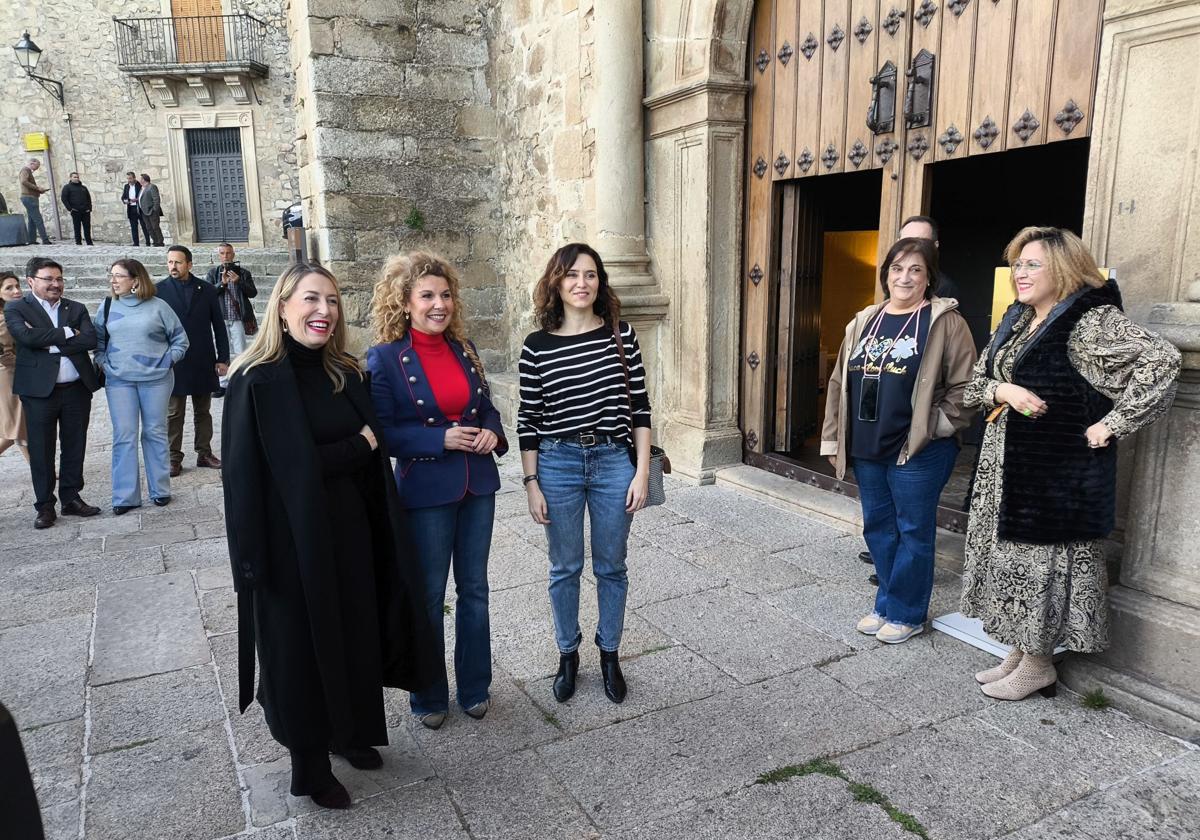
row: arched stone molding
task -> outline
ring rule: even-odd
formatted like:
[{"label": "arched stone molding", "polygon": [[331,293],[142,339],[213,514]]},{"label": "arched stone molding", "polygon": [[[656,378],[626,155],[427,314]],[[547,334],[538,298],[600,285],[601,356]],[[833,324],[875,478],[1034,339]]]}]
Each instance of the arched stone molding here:
[{"label": "arched stone molding", "polygon": [[705,482],[713,480],[715,469],[742,460],[742,436],[738,426],[738,361],[740,349],[740,293],[747,79],[746,52],[753,0],[676,0],[646,5],[647,55],[647,210],[648,248],[658,279],[670,305],[659,336],[661,374],[659,435],[678,469]]}]

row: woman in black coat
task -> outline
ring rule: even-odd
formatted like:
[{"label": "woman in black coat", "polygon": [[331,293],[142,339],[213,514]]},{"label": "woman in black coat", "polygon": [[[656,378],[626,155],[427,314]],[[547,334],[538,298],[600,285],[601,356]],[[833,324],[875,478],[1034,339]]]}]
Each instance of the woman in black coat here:
[{"label": "woman in black coat", "polygon": [[309,795],[323,807],[348,808],[350,797],[331,772],[329,752],[344,756],[354,767],[372,769],[383,763],[375,746],[387,743],[382,686],[418,690],[428,685],[435,671],[420,582],[382,438],[360,367],[345,350],[346,333],[336,279],[322,267],[302,264],[289,267],[275,285],[261,330],[252,345],[237,361],[230,377],[222,429],[226,523],[239,618],[239,707],[243,712],[253,698],[255,652],[261,669],[257,695],[272,734],[292,755],[292,795]]}]

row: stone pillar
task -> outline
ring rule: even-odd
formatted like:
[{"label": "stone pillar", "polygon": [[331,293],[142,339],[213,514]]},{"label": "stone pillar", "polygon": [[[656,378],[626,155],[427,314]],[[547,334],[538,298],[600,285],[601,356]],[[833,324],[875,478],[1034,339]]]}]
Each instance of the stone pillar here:
[{"label": "stone pillar", "polygon": [[643,90],[643,25],[641,0],[597,3],[595,7],[594,68],[596,83],[594,111],[595,135],[595,161],[594,165],[596,237],[594,245],[603,257],[613,285],[620,287],[654,286],[656,281],[650,274],[645,240]]},{"label": "stone pillar", "polygon": [[1200,550],[1200,507],[1196,503],[1195,487],[1200,487],[1200,282],[1194,282],[1188,293],[1189,301],[1154,306],[1147,319],[1149,328],[1172,341],[1183,352],[1184,360],[1176,401],[1167,416],[1138,435],[1131,499],[1119,584],[1110,588],[1111,647],[1102,655],[1071,660],[1068,667],[1069,681],[1081,688],[1101,687],[1120,706],[1182,738],[1200,738]]}]

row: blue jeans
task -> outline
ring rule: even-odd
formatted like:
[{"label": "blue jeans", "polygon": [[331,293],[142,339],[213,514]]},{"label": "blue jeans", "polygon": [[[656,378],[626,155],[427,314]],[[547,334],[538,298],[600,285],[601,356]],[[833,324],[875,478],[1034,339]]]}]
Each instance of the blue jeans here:
[{"label": "blue jeans", "polygon": [[141,427],[140,438],[149,494],[152,499],[169,497],[171,493],[167,421],[167,408],[174,382],[174,372],[168,372],[166,376],[147,382],[126,381],[111,375],[106,376],[105,388],[113,429],[112,452],[112,506],[137,506],[142,504],[138,456],[139,422]]},{"label": "blue jeans", "polygon": [[20,200],[26,211],[28,228],[28,243],[33,245],[36,241],[35,233],[40,233],[42,243],[47,245],[50,241],[40,210],[39,198],[30,196],[22,196]]},{"label": "blue jeans", "polygon": [[546,499],[550,524],[545,527],[549,545],[550,569],[549,595],[554,619],[557,645],[561,654],[576,651],[583,637],[578,623],[580,576],[584,563],[584,505],[590,516],[593,573],[596,579],[599,620],[595,641],[602,651],[617,651],[621,642],[627,593],[626,550],[632,515],[626,512],[626,494],[635,472],[625,446],[605,442],[591,447],[553,438],[545,438],[540,443],[538,465],[539,485]]},{"label": "blue jeans", "polygon": [[[461,501],[433,507],[408,509],[407,513],[425,584],[425,603],[439,651],[444,651],[444,603],[449,571],[453,567],[457,599],[454,608],[456,630],[454,660],[458,702],[465,709],[487,700],[492,677],[487,566],[494,521],[495,494],[479,496],[468,494]],[[448,681],[442,656],[441,678],[424,691],[410,693],[410,709],[417,715],[447,711],[449,703]]]},{"label": "blue jeans", "polygon": [[874,611],[892,622],[915,626],[926,621],[933,583],[936,530],[936,512],[940,495],[953,469],[958,452],[958,444],[954,438],[935,439],[902,466],[892,461],[853,459],[854,471],[858,484],[864,519],[864,537],[873,560],[879,581]]}]

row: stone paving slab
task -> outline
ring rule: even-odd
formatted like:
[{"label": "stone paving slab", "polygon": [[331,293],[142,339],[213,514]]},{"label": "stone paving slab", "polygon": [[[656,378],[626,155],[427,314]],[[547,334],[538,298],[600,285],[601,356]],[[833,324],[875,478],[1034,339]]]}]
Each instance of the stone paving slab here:
[{"label": "stone paving slab", "polygon": [[78,800],[82,764],[84,723],[82,717],[25,731],[22,737],[26,758],[32,774],[39,803],[43,808]]},{"label": "stone paving slab", "polygon": [[91,613],[95,603],[96,590],[94,586],[82,586],[69,589],[42,593],[38,595],[0,599],[0,630],[40,622],[51,619]]},{"label": "stone paving slab", "polygon": [[727,587],[721,589],[704,591],[686,599],[678,599],[650,605],[637,610],[637,614],[701,655],[744,684],[755,682],[807,665],[845,655],[851,651],[846,645],[792,620],[777,609],[746,593]]},{"label": "stone paving slab", "polygon": [[224,721],[225,713],[213,667],[208,663],[180,670],[93,687],[91,694],[91,732],[88,751],[95,755],[183,733],[209,728]]},{"label": "stone paving slab", "polygon": [[0,632],[0,695],[20,730],[24,730],[57,722],[80,718],[84,711],[84,684],[92,619],[90,615],[66,617],[36,624],[30,624]]},{"label": "stone paving slab", "polygon": [[201,605],[204,628],[209,635],[214,635],[226,633],[237,633],[237,602],[233,587],[204,590],[201,594]]},{"label": "stone paving slab", "polygon": [[872,647],[858,654],[821,667],[822,672],[912,726],[928,724],[989,708],[998,702],[984,696],[972,674],[995,665],[995,658],[938,633],[927,632],[902,645],[888,646],[869,637],[859,635],[871,643]]},{"label": "stone paving slab", "polygon": [[[1031,822],[1089,793],[1094,788],[1077,765],[1059,755],[1010,737],[976,717],[959,717],[933,726],[920,728],[837,759],[848,774],[883,791],[898,808],[915,816],[929,829],[932,837],[957,838],[990,838]],[[1043,712],[1052,714],[1052,702],[1040,703]],[[1033,707],[1040,701],[1023,701]]]},{"label": "stone paving slab", "polygon": [[444,838],[448,840],[469,840],[470,835],[465,831],[441,780],[430,780],[401,788],[363,801],[347,812],[322,811],[299,816],[295,823],[296,840],[366,840],[370,838]]},{"label": "stone paving slab", "polygon": [[95,685],[175,670],[210,661],[211,653],[206,642],[193,580],[186,571],[102,584],[99,589],[97,605],[95,655],[89,681]]},{"label": "stone paving slab", "polygon": [[1125,840],[1152,838],[1156,840],[1192,840],[1200,835],[1200,753],[1191,750],[1187,755],[1156,766],[1076,801],[1036,823],[1004,836],[1004,840]]},{"label": "stone paving slab", "polygon": [[794,512],[759,501],[725,487],[710,486],[683,489],[672,494],[667,506],[673,511],[694,522],[705,525],[728,536],[772,553],[842,536],[844,531],[804,517]]},{"label": "stone paving slab", "polygon": [[251,703],[244,713],[238,711],[238,643],[236,633],[211,637],[208,641],[211,647],[227,715],[233,734],[238,762],[247,766],[272,762],[286,756],[286,749],[273,739],[269,732],[261,706],[256,702]]},{"label": "stone paving slab", "polygon": [[168,547],[164,555],[167,571],[194,570],[208,568],[230,568],[227,539],[222,536],[177,544]]},{"label": "stone paving slab", "polygon": [[653,837],[657,840],[793,840],[797,838],[870,838],[874,840],[914,840],[912,836],[888,818],[882,809],[870,804],[855,803],[844,781],[817,774],[770,785],[752,784],[726,796],[704,801],[675,814],[626,830],[606,835],[614,840],[636,840]]},{"label": "stone paving slab", "polygon": [[179,734],[93,756],[86,800],[85,829],[89,836],[109,840],[145,840],[152,837],[176,840],[207,840],[241,832],[246,826],[238,782],[224,725],[216,723],[198,731]]},{"label": "stone paving slab", "polygon": [[80,806],[78,798],[60,804],[42,808],[41,813],[43,828],[46,840],[78,840],[80,824]]},{"label": "stone paving slab", "polygon": [[576,840],[600,837],[598,829],[560,783],[556,781],[534,750],[526,750],[489,761],[470,764],[446,774],[445,782],[448,792],[472,836],[497,840],[526,840],[533,837],[542,840]]},{"label": "stone paving slab", "polygon": [[[806,670],[560,740],[537,749],[555,775],[587,811],[592,820],[605,829],[627,827],[682,808],[691,802],[717,797],[750,784],[760,773],[877,742],[902,730],[902,726],[825,676]],[[827,714],[830,708],[839,709],[836,721]]]},{"label": "stone paving slab", "polygon": [[53,549],[53,557],[44,559],[42,554],[22,549],[21,555],[26,558],[25,563],[0,570],[0,589],[6,596],[23,597],[59,592],[82,586],[93,586],[98,583],[156,574],[164,570],[162,548],[141,549],[136,551],[101,554],[97,545],[95,552],[72,550],[66,553],[61,547]]}]

